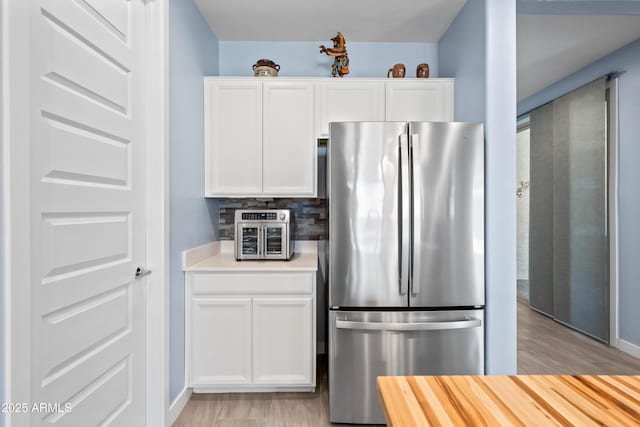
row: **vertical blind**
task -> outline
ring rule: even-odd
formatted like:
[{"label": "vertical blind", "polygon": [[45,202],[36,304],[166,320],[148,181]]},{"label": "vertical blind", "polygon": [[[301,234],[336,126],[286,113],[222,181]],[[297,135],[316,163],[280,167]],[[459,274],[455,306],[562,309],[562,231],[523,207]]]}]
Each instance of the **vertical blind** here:
[{"label": "vertical blind", "polygon": [[608,161],[606,82],[603,77],[533,111],[530,116],[530,305],[552,316],[557,320],[602,341],[609,342],[609,284],[607,212],[607,167]]}]

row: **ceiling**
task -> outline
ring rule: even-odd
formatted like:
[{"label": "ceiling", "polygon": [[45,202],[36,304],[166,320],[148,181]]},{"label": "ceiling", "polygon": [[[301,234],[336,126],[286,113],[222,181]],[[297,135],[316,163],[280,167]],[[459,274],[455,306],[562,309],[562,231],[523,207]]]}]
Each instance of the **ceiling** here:
[{"label": "ceiling", "polygon": [[264,1],[246,0],[195,0],[195,2],[220,41],[316,41],[329,40],[337,31],[341,31],[348,42],[437,42],[461,9],[466,0],[335,0],[314,1],[294,0],[268,0]]},{"label": "ceiling", "polygon": [[518,83],[517,94],[518,102],[555,82],[575,72],[640,37],[640,15],[517,15],[517,77]]}]

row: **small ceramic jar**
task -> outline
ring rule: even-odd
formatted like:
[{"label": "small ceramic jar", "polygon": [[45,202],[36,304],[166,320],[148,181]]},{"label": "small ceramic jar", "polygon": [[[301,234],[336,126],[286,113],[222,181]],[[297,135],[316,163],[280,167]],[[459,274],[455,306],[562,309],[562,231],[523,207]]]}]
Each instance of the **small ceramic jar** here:
[{"label": "small ceramic jar", "polygon": [[272,61],[268,59],[259,59],[253,66],[252,68],[254,72],[254,76],[259,77],[277,77],[280,66]]},{"label": "small ceramic jar", "polygon": [[417,66],[416,75],[417,78],[428,78],[430,70],[429,69],[429,65],[425,63],[422,63]]},{"label": "small ceramic jar", "polygon": [[391,68],[389,69],[387,74],[387,78],[391,77],[396,78],[404,78],[405,76],[405,68],[404,64],[398,63],[400,64],[396,64]]}]

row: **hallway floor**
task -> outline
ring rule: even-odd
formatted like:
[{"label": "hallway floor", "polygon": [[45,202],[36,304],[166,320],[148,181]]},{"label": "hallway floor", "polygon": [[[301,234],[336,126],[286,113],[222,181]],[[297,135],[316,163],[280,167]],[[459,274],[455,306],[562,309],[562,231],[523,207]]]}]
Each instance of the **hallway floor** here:
[{"label": "hallway floor", "polygon": [[605,345],[568,328],[529,308],[526,300],[518,299],[517,309],[518,323],[518,355],[518,374],[627,374],[640,375],[640,359],[635,358],[619,350]]}]

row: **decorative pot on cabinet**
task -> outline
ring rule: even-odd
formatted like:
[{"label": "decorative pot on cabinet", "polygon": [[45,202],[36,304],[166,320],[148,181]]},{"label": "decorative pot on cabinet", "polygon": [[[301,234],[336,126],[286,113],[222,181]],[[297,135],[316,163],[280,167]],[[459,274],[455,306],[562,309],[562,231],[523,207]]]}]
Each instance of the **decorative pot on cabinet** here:
[{"label": "decorative pot on cabinet", "polygon": [[268,59],[259,59],[252,67],[254,72],[254,76],[259,77],[277,77],[280,69],[279,65]]}]

